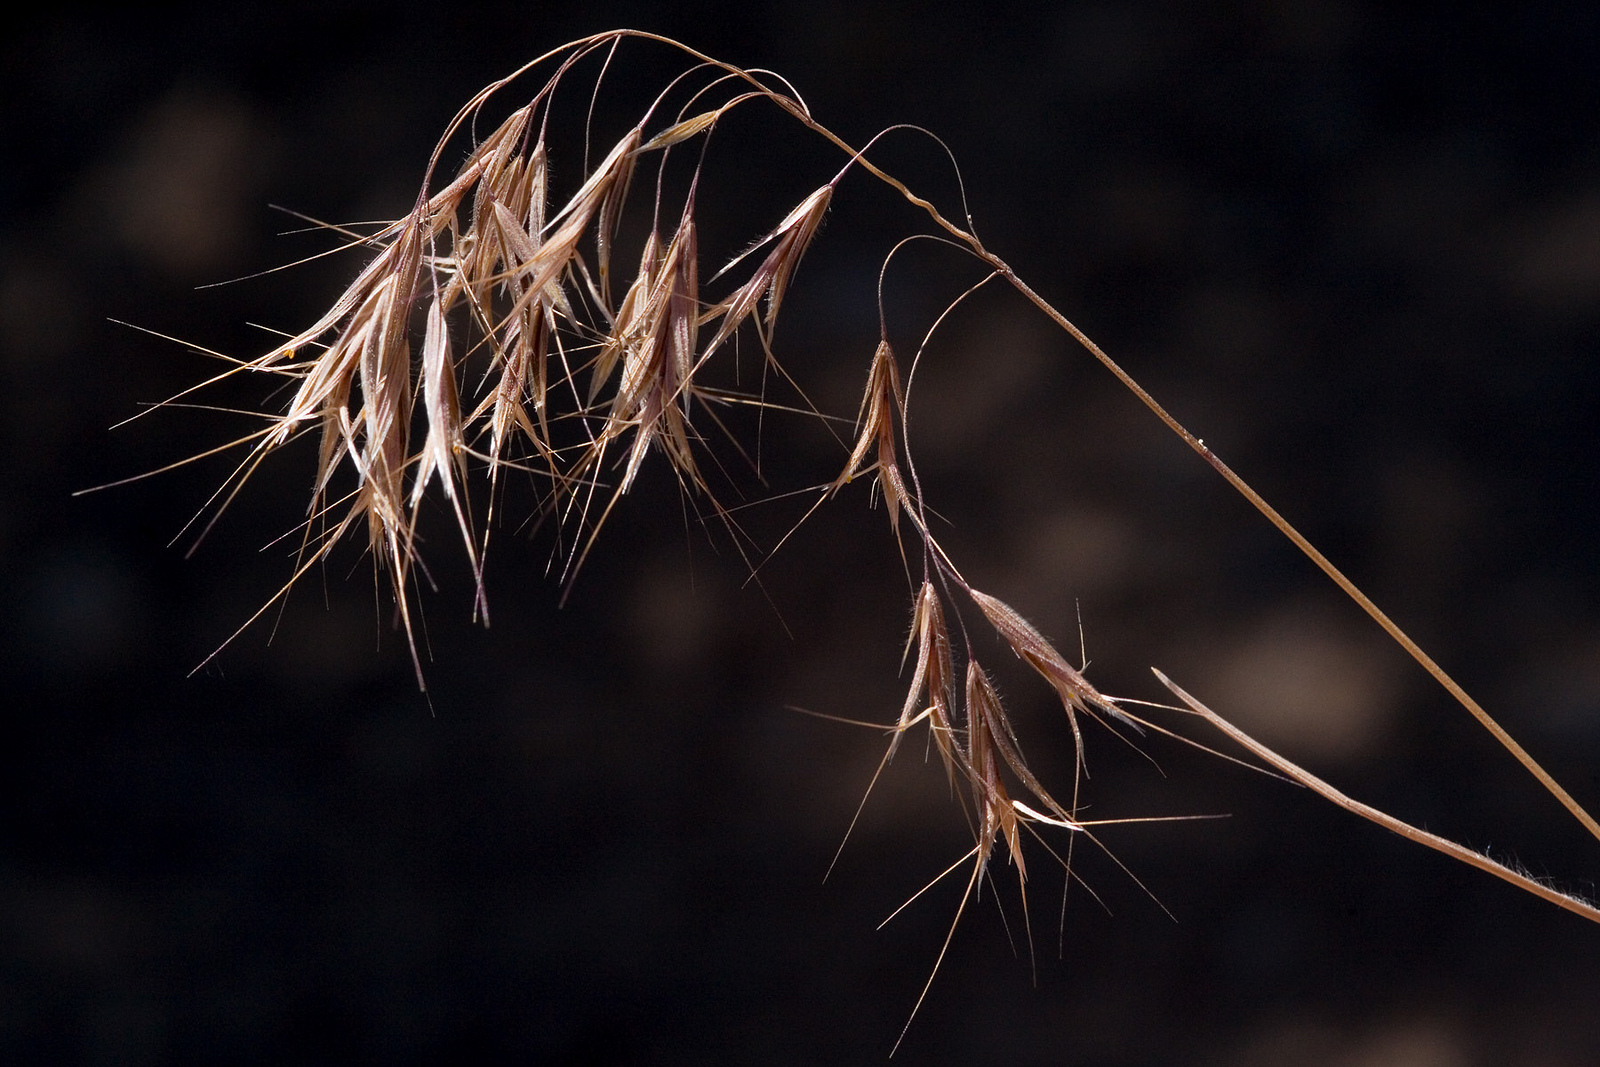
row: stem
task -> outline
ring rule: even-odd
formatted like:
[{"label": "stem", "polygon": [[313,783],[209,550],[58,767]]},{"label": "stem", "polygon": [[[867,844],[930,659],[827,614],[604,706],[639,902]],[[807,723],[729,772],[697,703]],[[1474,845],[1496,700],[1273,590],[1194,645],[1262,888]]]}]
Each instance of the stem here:
[{"label": "stem", "polygon": [[1515,886],[1594,922],[1600,922],[1600,909],[1589,903],[1558,891],[1528,876],[1499,864],[1486,856],[1447,839],[1420,829],[1349,797],[1314,775],[1262,745],[1198,701],[1157,670],[1153,669],[1157,678],[1194,711],[1261,759],[1339,806],[1424,846],[1434,849],[1504,880]]},{"label": "stem", "polygon": [[1076,339],[1149,408],[1164,424],[1180,437],[1314,563],[1429,673],[1595,837],[1600,840],[1600,824],[1524,749],[1458,683],[1318,549],[1210,449],[1184,427],[1104,351],[1021,280],[998,258],[980,249],[979,255],[996,268],[1017,290]]}]

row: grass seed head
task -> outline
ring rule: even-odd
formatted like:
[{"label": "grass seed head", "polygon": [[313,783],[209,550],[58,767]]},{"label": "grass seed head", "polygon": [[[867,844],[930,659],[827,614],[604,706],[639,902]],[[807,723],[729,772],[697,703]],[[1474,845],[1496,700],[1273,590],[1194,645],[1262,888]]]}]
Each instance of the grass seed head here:
[{"label": "grass seed head", "polygon": [[[556,85],[580,58],[639,34],[623,31],[585,39],[545,56],[560,66],[536,97],[474,146],[453,178],[430,195],[433,171],[451,138],[509,78],[487,89],[459,114],[436,149],[413,212],[352,243],[378,251],[313,325],[235,371],[291,380],[289,400],[263,431],[240,438],[249,453],[218,492],[222,510],[265,457],[305,431],[320,429],[321,439],[301,559],[277,599],[364,521],[369,551],[387,576],[422,685],[408,590],[421,503],[435,479],[452,508],[476,574],[482,609],[485,542],[475,542],[465,487],[474,441],[487,435],[491,528],[496,480],[519,431],[533,450],[526,467],[550,478],[551,488],[541,506],[584,529],[584,546],[568,560],[569,573],[580,566],[612,507],[632,486],[654,444],[660,446],[685,492],[699,493],[735,529],[696,467],[697,416],[731,397],[695,383],[701,367],[749,321],[768,360],[803,395],[772,354],[772,336],[786,293],[831,204],[834,181],[813,191],[707,283],[762,252],[750,275],[709,306],[702,303],[694,206],[698,166],[677,227],[665,244],[656,231],[667,184],[657,184],[657,215],[619,305],[611,298],[619,227],[641,153],[667,150],[712,130],[721,114],[743,100],[763,98],[849,154],[850,163],[889,184],[945,233],[1072,335],[1312,558],[1452,692],[1598,837],[1598,825],[1343,576],[1083,334],[1023,283],[967,229],[963,229],[818,123],[800,101],[767,87],[765,72],[741,71],[684,49],[714,75],[708,89],[735,80],[741,91],[722,106],[678,121],[646,140],[651,111],[621,137],[560,209],[550,214],[550,165],[544,137]],[[974,866],[963,909],[1001,838],[1023,882],[1026,876],[1019,827],[1030,821],[1088,833],[1074,817],[1084,752],[1078,712],[1140,728],[1012,607],[969,586],[927,528],[904,435],[905,399],[895,355],[885,337],[873,352],[853,446],[841,474],[820,492],[818,505],[856,477],[874,472],[898,546],[900,511],[910,514],[929,572],[916,593],[910,639],[918,649],[914,671],[880,771],[908,729],[926,717],[950,780],[965,782],[976,813]],[[990,677],[967,651],[960,728],[956,673],[941,589],[963,588],[1011,650],[1052,687],[1066,712],[1078,753],[1072,810],[1056,801],[1029,768]],[[1596,920],[1600,910],[1549,890],[1480,856],[1357,804],[1238,732],[1175,686],[1184,703],[1284,773],[1356,812]],[[487,364],[473,409],[463,417],[461,367],[476,358]],[[449,317],[459,304],[471,337],[459,364],[452,354]],[[418,301],[427,303],[419,366],[413,362],[410,322]],[[356,481],[352,492],[332,488],[347,459]],[[418,391],[424,442],[411,451]],[[591,522],[589,507],[603,491],[610,495]]]}]

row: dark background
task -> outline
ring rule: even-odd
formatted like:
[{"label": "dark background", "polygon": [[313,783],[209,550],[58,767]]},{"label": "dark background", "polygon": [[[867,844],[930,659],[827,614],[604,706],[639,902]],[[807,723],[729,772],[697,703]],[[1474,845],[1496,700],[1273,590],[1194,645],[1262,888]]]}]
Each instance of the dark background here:
[{"label": "dark background", "polygon": [[[815,518],[754,585],[725,537],[688,520],[662,463],[623,504],[563,609],[549,530],[499,532],[488,578],[494,628],[473,627],[466,575],[439,526],[427,610],[430,708],[354,546],[292,599],[279,627],[253,626],[204,671],[187,675],[288,577],[290,549],[258,550],[302,515],[312,453],[292,452],[265,467],[192,559],[172,539],[230,468],[222,460],[81,498],[69,493],[161,466],[248,430],[249,417],[174,410],[108,429],[216,366],[108,317],[242,355],[271,343],[247,322],[298,330],[356,268],[349,258],[196,292],[326,247],[267,204],[343,221],[403,213],[440,127],[478,86],[571,37],[624,24],[675,35],[724,59],[787,74],[822,120],[858,143],[893,121],[931,127],[959,158],[979,232],[1355,577],[1591,809],[1600,807],[1600,673],[1594,417],[1600,373],[1600,13],[1592,5],[1412,6],[1316,3],[990,5],[954,16],[897,4],[370,4],[327,1],[25,15],[6,32],[0,198],[0,354],[4,370],[0,548],[6,739],[0,781],[0,1056],[11,1062],[435,1062],[454,1052],[551,1062],[883,1062],[936,957],[960,890],[951,880],[877,933],[876,923],[966,848],[965,823],[917,741],[902,750],[826,885],[822,877],[882,749],[875,735],[787,710],[892,719],[909,595],[881,514],[858,486]],[[1154,739],[1148,763],[1104,733],[1090,735],[1096,817],[1229,813],[1227,820],[1107,827],[1101,837],[1149,892],[1087,848],[1067,911],[1042,849],[1030,869],[1035,982],[1009,867],[996,870],[1016,955],[989,892],[968,914],[896,1062],[1536,1065],[1600,1063],[1600,929],[1285,786]],[[1159,699],[1150,664],[1361,799],[1592,894],[1598,845],[1186,449],[1019,299],[978,299],[942,332],[914,394],[912,433],[949,548],[971,577],[1074,649],[1079,610],[1094,678],[1109,691]],[[876,336],[876,265],[916,216],[861,178],[848,181],[783,313],[780,353],[831,409],[849,415]],[[701,208],[735,250],[839,165],[833,150],[753,114],[714,145],[735,177]],[[926,250],[889,275],[890,325],[907,351],[973,269]],[[983,645],[1037,763],[1062,782],[1070,735],[1041,687]],[[955,186],[936,148],[902,135],[879,158],[946,205]],[[662,50],[631,46],[612,74],[618,99],[649,90],[675,68]],[[791,515],[774,506],[749,520],[768,545]],[[789,484],[830,477],[841,453]]]}]

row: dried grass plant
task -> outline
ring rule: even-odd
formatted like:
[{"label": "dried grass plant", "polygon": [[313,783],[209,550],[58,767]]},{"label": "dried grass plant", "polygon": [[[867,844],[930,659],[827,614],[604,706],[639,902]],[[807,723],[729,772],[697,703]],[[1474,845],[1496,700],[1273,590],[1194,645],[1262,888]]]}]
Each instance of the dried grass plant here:
[{"label": "dried grass plant", "polygon": [[[321,441],[297,565],[281,590],[245,626],[262,617],[349,536],[362,540],[384,578],[423,686],[413,603],[423,564],[417,523],[425,500],[443,498],[475,577],[474,614],[488,622],[484,566],[510,471],[539,486],[538,517],[553,529],[561,581],[570,586],[610,516],[657,454],[701,516],[722,524],[756,570],[761,552],[740,529],[714,440],[758,466],[759,441],[741,440],[730,411],[812,419],[832,428],[781,364],[775,331],[786,296],[845,176],[864,171],[926,214],[930,237],[982,265],[983,280],[1010,286],[1086,350],[1351,597],[1598,839],[1600,827],[1491,717],[1326,558],[1106,354],[978,239],[967,210],[943,211],[873,162],[873,143],[853,147],[825,127],[781,76],[722,63],[667,38],[618,30],[568,43],[484,89],[461,109],[439,140],[410,213],[370,232],[335,226],[344,246],[371,249],[372,259],[319,319],[259,357],[238,361],[191,393],[230,377],[259,377],[284,387],[288,399],[253,432],[222,447],[244,454],[209,506],[208,527],[269,456],[307,434]],[[1594,922],[1600,907],[1354,800],[1238,729],[1158,671],[1177,704],[1163,705],[1102,694],[1028,619],[970,583],[937,538],[905,432],[921,350],[896,351],[884,326],[867,362],[864,393],[836,477],[809,488],[801,522],[868,479],[906,564],[910,597],[909,680],[879,772],[912,729],[925,727],[952,785],[963,797],[974,844],[941,878],[966,867],[966,888],[949,935],[1001,857],[1013,867],[1026,912],[1031,839],[1068,869],[1077,839],[1102,848],[1095,823],[1083,818],[1089,729],[1105,729],[1137,744],[1153,733],[1205,747],[1166,723],[1199,720],[1237,744],[1255,763],[1403,836],[1467,863]],[[769,109],[840,153],[837,175],[792,205],[774,210],[775,225],[708,277],[701,277],[697,197],[704,169],[715,161],[718,125],[735,109]],[[560,109],[589,102],[583,129],[590,130],[605,74],[624,48],[675,49],[686,68],[562,196],[552,174],[578,171],[578,160],[554,161],[548,132]],[[1076,758],[1070,782],[1047,785],[1032,771],[973,637],[987,627],[1058,697]],[[532,97],[485,133],[478,129],[508,87],[544,75]],[[623,213],[642,198],[650,221],[635,261],[620,248]],[[761,388],[732,388],[717,367],[754,348]],[[445,178],[447,152],[467,139],[466,159]],[[964,293],[930,327],[959,309]]]}]

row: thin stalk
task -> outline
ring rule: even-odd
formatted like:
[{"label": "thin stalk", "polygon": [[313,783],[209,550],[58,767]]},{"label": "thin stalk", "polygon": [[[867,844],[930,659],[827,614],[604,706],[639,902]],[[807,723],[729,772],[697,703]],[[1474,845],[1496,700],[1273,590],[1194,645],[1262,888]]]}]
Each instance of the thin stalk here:
[{"label": "thin stalk", "polygon": [[1161,672],[1153,669],[1155,676],[1192,710],[1261,759],[1335,804],[1419,844],[1434,849],[1504,880],[1519,888],[1592,921],[1600,922],[1600,908],[1577,898],[1560,892],[1529,876],[1504,866],[1482,854],[1442,837],[1420,829],[1349,797],[1329,784],[1258,742],[1201,703],[1175,684]]},{"label": "thin stalk", "polygon": [[1600,840],[1600,824],[1433,659],[1301,533],[1196,436],[1183,426],[1096,344],[1029,287],[997,258],[980,249],[978,253],[1023,295],[1069,333],[1141,400],[1168,428],[1178,435],[1378,624],[1439,683],[1596,838]]}]

